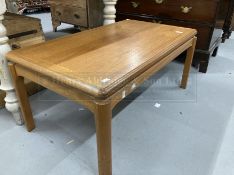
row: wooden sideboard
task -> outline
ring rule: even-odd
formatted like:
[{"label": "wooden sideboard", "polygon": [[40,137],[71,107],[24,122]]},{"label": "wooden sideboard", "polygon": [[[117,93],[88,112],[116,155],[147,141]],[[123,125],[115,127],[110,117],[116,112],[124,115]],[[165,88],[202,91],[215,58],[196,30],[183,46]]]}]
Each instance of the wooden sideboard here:
[{"label": "wooden sideboard", "polygon": [[128,19],[134,19],[153,22],[162,23],[166,24],[186,27],[193,28],[197,29],[198,33],[198,38],[196,50],[193,64],[198,67],[200,72],[206,72],[211,55],[216,56],[221,39],[222,31],[221,29],[216,28],[217,15],[219,10],[219,0],[180,0],[119,0],[116,6],[117,12],[117,21]]},{"label": "wooden sideboard", "polygon": [[58,26],[61,25],[61,22],[71,24],[82,29],[83,28],[87,29],[92,28],[103,25],[103,10],[104,6],[102,0],[69,0],[71,1],[63,0],[50,0],[52,21],[54,31],[56,31]]}]

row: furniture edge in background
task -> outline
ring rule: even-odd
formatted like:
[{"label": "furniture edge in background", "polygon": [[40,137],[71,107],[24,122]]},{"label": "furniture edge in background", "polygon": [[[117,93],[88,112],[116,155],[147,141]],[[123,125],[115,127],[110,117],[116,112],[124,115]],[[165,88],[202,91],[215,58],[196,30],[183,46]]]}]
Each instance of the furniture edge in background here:
[{"label": "furniture edge in background", "polygon": [[43,33],[40,19],[21,15],[16,14],[7,12],[4,15],[3,25],[6,27],[7,32],[7,36],[9,39],[8,43],[9,43],[13,50],[14,49],[20,48],[40,43],[45,41],[44,33]]},{"label": "furniture edge in background", "polygon": [[[198,68],[199,66],[199,71],[205,73],[207,72],[208,64],[211,56],[216,56],[221,40],[222,30],[216,27],[216,20],[219,8],[219,1],[215,0],[211,0],[204,2],[188,0],[188,1],[169,0],[165,1],[149,1],[139,0],[135,1],[127,0],[119,0],[116,7],[117,11],[117,21],[128,19],[134,19],[152,22],[161,23],[185,27],[194,28],[198,30],[198,38],[197,45],[194,58],[193,65]],[[207,9],[212,10],[207,14]]]},{"label": "furniture edge in background", "polygon": [[228,4],[228,9],[224,23],[223,28],[224,34],[223,32],[222,38],[222,42],[225,42],[226,39],[229,39],[232,33],[232,31],[234,28],[234,0],[230,0]]},{"label": "furniture edge in background", "polygon": [[103,13],[104,5],[102,0],[72,0],[68,2],[67,0],[49,0],[50,4],[52,21],[53,29],[55,31],[57,31],[57,27],[61,25],[62,22],[65,23],[71,24],[80,29],[80,30],[84,29],[88,29],[100,26],[103,24]]},{"label": "furniture edge in background", "polygon": [[[29,17],[7,12],[4,15],[3,25],[6,27],[7,33],[9,40],[8,42],[12,49],[16,49],[21,48],[32,45],[44,42],[45,38],[42,30],[41,21],[40,19]],[[27,92],[28,90],[28,95],[32,95],[43,89],[42,87],[34,83],[27,81],[26,80]],[[4,98],[6,94],[5,92],[0,90],[0,108],[4,107],[5,105]]]},{"label": "furniture edge in background", "polygon": [[41,10],[45,10],[49,9],[50,6],[49,5],[48,0],[33,0],[29,1],[21,0],[6,0],[7,10],[9,12],[15,13],[18,14],[23,14],[25,12],[35,12]]}]

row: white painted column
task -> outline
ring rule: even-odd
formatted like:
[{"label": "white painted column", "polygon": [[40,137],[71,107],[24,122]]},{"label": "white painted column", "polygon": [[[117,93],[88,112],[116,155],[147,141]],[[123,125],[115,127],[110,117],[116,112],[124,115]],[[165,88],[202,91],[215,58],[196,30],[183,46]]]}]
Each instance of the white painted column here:
[{"label": "white painted column", "polygon": [[6,29],[3,25],[2,22],[4,18],[3,14],[5,13],[6,9],[6,7],[5,0],[0,0],[0,81],[1,79],[0,89],[6,92],[6,95],[5,100],[6,104],[5,105],[7,110],[13,114],[14,119],[15,119],[17,124],[19,125],[23,124],[23,120],[22,119],[18,102],[15,92],[14,87],[12,83],[10,74],[8,68],[7,62],[5,58],[6,53],[10,51],[11,49],[8,43],[8,38],[6,35]]},{"label": "white painted column", "polygon": [[104,25],[106,25],[110,24],[115,23],[116,14],[116,10],[115,6],[117,2],[117,0],[103,0],[105,6],[104,11]]}]

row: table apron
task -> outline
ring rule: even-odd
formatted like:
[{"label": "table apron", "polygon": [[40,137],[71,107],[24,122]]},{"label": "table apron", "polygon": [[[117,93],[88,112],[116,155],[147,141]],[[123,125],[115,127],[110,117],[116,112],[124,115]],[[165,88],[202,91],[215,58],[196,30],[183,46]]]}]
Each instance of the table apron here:
[{"label": "table apron", "polygon": [[53,81],[53,79],[40,73],[34,71],[24,67],[18,64],[15,64],[15,66],[16,72],[18,76],[21,76],[34,82],[57,93],[71,100],[81,104],[88,108],[91,112],[95,113],[96,109],[96,104],[95,99],[81,91],[72,87],[68,86],[67,85],[60,82]]},{"label": "table apron", "polygon": [[146,80],[164,67],[169,63],[174,60],[174,59],[193,45],[193,41],[195,37],[194,37],[182,45],[165,57],[163,58],[158,62],[144,72],[142,73],[134,79],[126,84],[125,86],[120,89],[110,97],[111,105],[112,109],[121,101],[128,95],[131,93],[138,87]]}]

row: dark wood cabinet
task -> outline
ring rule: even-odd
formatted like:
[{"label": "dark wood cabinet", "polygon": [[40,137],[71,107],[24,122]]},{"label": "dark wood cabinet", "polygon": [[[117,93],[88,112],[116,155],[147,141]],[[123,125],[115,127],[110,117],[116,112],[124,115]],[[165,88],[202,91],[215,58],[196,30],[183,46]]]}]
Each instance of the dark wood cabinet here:
[{"label": "dark wood cabinet", "polygon": [[233,19],[234,13],[233,15],[234,11],[234,0],[223,0],[223,1],[220,11],[219,16],[219,20],[220,18],[222,22],[222,19],[224,19],[223,22],[223,26],[222,26],[224,33],[223,31],[222,40],[224,43],[227,38],[228,40],[231,35],[232,31],[234,28],[234,17]]},{"label": "dark wood cabinet", "polygon": [[197,29],[198,33],[198,38],[194,60],[193,65],[200,68],[199,69],[200,72],[206,72],[211,55],[216,56],[218,49],[219,45],[221,42],[222,29],[216,28],[217,19],[217,15],[219,12],[219,0],[156,0],[118,0],[117,7],[117,21],[128,19],[134,19],[146,21],[166,24],[186,27],[193,28]]}]

